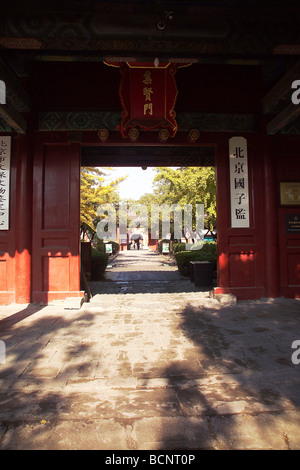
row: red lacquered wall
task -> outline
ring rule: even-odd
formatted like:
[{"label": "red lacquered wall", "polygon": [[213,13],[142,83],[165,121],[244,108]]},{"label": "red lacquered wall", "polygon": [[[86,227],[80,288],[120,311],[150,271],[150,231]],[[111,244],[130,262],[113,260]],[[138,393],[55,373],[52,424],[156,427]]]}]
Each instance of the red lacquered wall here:
[{"label": "red lacquered wall", "polygon": [[291,233],[287,229],[285,220],[287,215],[300,216],[300,206],[281,204],[279,189],[280,182],[298,182],[300,186],[300,157],[299,138],[294,138],[290,136],[283,136],[280,138],[275,138],[273,144],[273,153],[276,164],[276,171],[277,201],[278,213],[277,228],[279,243],[279,255],[278,253],[279,268],[280,295],[287,297],[295,297],[300,298],[300,232]]},{"label": "red lacquered wall", "polygon": [[0,303],[5,304],[14,302],[22,304],[30,303],[31,299],[31,243],[32,239],[31,235],[32,225],[32,162],[31,141],[27,136],[19,135],[11,135],[11,158],[10,181],[10,195],[9,230],[0,230]]},{"label": "red lacquered wall", "polygon": [[[57,299],[82,296],[80,289],[80,250],[79,235],[80,213],[80,164],[81,144],[69,142],[67,132],[38,132],[27,136],[12,136],[12,146],[10,188],[10,229],[0,232],[0,304],[13,302],[22,303],[36,302],[47,303]],[[248,145],[250,211],[250,227],[241,229],[230,228],[229,141],[231,134],[215,133],[201,137],[199,144],[213,145],[215,149],[217,184],[218,238],[218,286],[215,293],[232,293],[239,299],[252,299],[264,297],[300,297],[300,232],[290,233],[286,230],[285,218],[287,214],[300,216],[300,208],[296,206],[284,206],[280,205],[279,186],[280,181],[300,182],[300,157],[297,145],[298,139],[288,136],[265,136],[257,134],[245,134]]]},{"label": "red lacquered wall", "polygon": [[265,295],[264,276],[264,248],[263,221],[262,166],[259,156],[260,140],[258,136],[252,135],[245,135],[248,147],[248,158],[250,217],[250,228],[231,228],[231,214],[229,168],[229,136],[223,137],[216,147],[217,198],[218,264],[218,286],[215,293],[232,293],[240,299],[248,299],[259,298]]},{"label": "red lacquered wall", "polygon": [[32,265],[32,301],[47,303],[55,300],[82,295],[80,288],[79,226],[80,216],[80,148],[79,144],[67,142],[65,133],[40,133],[35,135],[33,182],[33,242]]}]

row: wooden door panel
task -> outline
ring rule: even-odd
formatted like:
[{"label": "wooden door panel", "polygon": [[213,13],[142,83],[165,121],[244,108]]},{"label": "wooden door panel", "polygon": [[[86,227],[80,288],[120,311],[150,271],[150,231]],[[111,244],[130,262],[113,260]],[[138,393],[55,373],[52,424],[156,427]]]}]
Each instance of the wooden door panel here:
[{"label": "wooden door panel", "polygon": [[74,297],[83,295],[80,291],[80,265],[79,242],[80,207],[80,145],[66,142],[63,135],[55,136],[42,133],[37,136],[35,148],[33,200],[33,268],[32,272],[33,292],[33,301],[47,303],[52,300],[63,299],[70,296]]}]

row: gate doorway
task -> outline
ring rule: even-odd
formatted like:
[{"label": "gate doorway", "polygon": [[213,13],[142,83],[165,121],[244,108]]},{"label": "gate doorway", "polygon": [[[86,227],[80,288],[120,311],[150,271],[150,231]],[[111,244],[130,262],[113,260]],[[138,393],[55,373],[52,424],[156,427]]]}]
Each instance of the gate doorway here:
[{"label": "gate doorway", "polygon": [[[154,168],[166,167],[172,169],[185,168],[191,170],[190,174],[202,167],[215,167],[215,150],[213,146],[184,146],[124,145],[122,146],[83,146],[81,153],[81,167],[116,168],[125,167],[129,175],[132,168],[140,168],[149,172]],[[149,273],[142,275],[138,272],[142,259],[147,258],[146,265],[151,258],[153,263],[153,255],[148,258],[145,250],[149,250],[153,253],[162,253],[162,240],[151,240],[150,231],[141,235],[141,252],[136,254],[136,272],[130,272],[117,275],[114,269],[114,277],[111,274],[116,264],[111,262],[115,253],[109,255],[109,268],[105,273],[104,280],[118,280],[120,293],[127,289],[123,284],[128,284],[136,276],[139,281],[154,279]],[[133,243],[133,239],[144,229],[132,228],[127,231],[126,240],[118,232],[117,239],[113,241],[116,245],[120,256],[123,251],[138,249],[139,244]],[[167,263],[163,263],[164,267],[170,266],[170,259],[173,255],[173,266],[171,270],[177,269],[174,253],[173,245],[184,245],[182,238],[177,241],[172,234],[169,255],[164,254]],[[174,273],[163,274],[160,270],[157,281],[161,284],[169,279],[173,281],[177,280],[182,276],[178,271],[179,278]],[[125,257],[132,268],[133,263],[132,252],[129,260],[124,255],[119,257],[120,265],[124,266]],[[90,273],[83,273],[89,282],[89,289],[92,284],[95,294],[95,283]],[[84,249],[81,253],[81,267],[89,263],[83,261]],[[109,284],[103,281],[100,289],[108,288]],[[216,263],[214,269],[215,286],[217,285],[216,274]],[[142,203],[139,197],[134,197],[136,203]],[[172,205],[174,201],[165,201],[165,204]],[[216,190],[216,182],[214,176],[214,193]],[[209,228],[205,227],[204,233],[209,232]],[[91,245],[95,247],[96,243],[92,240]],[[144,282],[142,290],[137,290],[142,292],[146,284]],[[111,174],[111,179],[115,179],[115,175]],[[152,290],[153,285],[147,287]],[[109,240],[104,241],[109,245]],[[186,276],[183,281],[188,281]],[[182,287],[183,292],[187,287]],[[142,170],[140,174],[146,174]],[[185,245],[189,251],[189,245]],[[150,191],[145,189],[145,193]]]},{"label": "gate doorway", "polygon": [[186,136],[178,135],[169,143],[163,145],[158,143],[156,133],[156,144],[150,143],[155,141],[154,136],[143,134],[141,143],[132,144],[115,135],[111,135],[111,144],[103,145],[95,135],[86,134],[79,143],[77,133],[72,143],[67,133],[39,133],[35,140],[33,188],[32,281],[32,302],[44,303],[74,297],[82,298],[83,294],[80,288],[80,245],[79,240],[80,226],[80,166],[112,167],[117,166],[155,166],[186,167],[215,166],[217,188],[216,192],[218,223],[218,262],[217,285],[214,294],[233,294],[239,299],[262,298],[266,292],[264,269],[265,255],[264,212],[260,209],[263,196],[263,184],[264,172],[257,170],[259,150],[259,141],[256,135],[247,135],[249,154],[249,202],[250,224],[249,228],[231,228],[231,201],[228,156],[228,144],[232,134],[205,133],[197,143],[188,144]]}]

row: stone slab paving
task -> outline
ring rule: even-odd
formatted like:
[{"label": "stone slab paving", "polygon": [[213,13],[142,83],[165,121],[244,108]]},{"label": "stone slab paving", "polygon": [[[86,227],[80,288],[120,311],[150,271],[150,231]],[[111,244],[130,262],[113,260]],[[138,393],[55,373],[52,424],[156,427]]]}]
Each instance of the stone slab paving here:
[{"label": "stone slab paving", "polygon": [[[6,345],[6,361],[0,367],[0,449],[88,449],[113,450],[292,449],[300,449],[300,365],[292,363],[292,342],[300,338],[300,302],[292,299],[280,299],[240,302],[233,306],[225,306],[208,295],[188,285],[189,280],[183,280],[183,293],[174,287],[181,279],[167,281],[158,287],[157,282],[141,278],[138,286],[128,285],[127,293],[120,291],[120,280],[105,280],[106,293],[95,294],[91,302],[83,304],[81,310],[64,310],[61,305],[43,306],[33,305],[0,307],[0,339]],[[153,257],[157,263],[163,258]]]}]

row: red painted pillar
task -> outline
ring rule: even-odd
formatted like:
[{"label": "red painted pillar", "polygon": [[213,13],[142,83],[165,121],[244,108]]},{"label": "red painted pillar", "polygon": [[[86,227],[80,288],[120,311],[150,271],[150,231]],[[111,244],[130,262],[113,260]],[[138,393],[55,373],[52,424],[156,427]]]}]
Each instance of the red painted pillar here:
[{"label": "red painted pillar", "polygon": [[16,233],[15,266],[15,303],[30,303],[31,299],[31,261],[32,239],[32,163],[31,140],[30,136],[18,136],[18,149],[16,175],[16,208],[15,223]]},{"label": "red painted pillar", "polygon": [[226,139],[220,140],[216,148],[215,155],[216,177],[216,183],[217,187],[216,191],[217,203],[217,233],[218,241],[217,239],[218,255],[218,287],[215,289],[216,293],[226,292],[229,287],[229,261],[228,238],[228,228],[230,213],[230,200],[228,190],[229,186],[228,163],[228,140]]},{"label": "red painted pillar", "polygon": [[279,269],[279,250],[278,227],[277,187],[276,183],[275,164],[275,155],[272,155],[270,144],[267,137],[265,137],[264,143],[261,147],[264,151],[264,227],[265,249],[265,297],[275,298],[280,296]]}]

